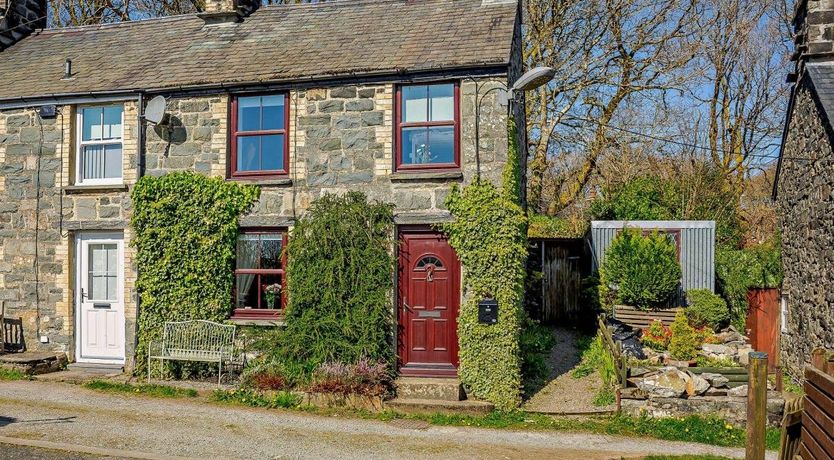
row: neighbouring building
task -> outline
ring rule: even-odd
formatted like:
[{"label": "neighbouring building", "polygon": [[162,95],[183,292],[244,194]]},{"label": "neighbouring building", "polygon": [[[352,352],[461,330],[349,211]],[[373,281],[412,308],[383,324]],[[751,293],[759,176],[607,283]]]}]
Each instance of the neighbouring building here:
[{"label": "neighbouring building", "polygon": [[834,129],[834,24],[834,3],[830,0],[802,0],[797,3],[793,24],[797,35],[795,52],[796,70],[791,76],[794,84],[791,94],[774,189],[774,197],[778,202],[781,232],[784,275],[782,290],[781,349],[782,364],[794,377],[800,377],[813,349],[817,347],[834,348]]},{"label": "neighbouring building", "polygon": [[[295,223],[312,201],[326,192],[363,191],[372,199],[394,203],[401,269],[413,274],[399,279],[399,302],[426,299],[420,330],[437,332],[408,335],[412,328],[401,328],[403,374],[447,375],[456,368],[456,314],[461,298],[460,265],[450,245],[429,225],[451,218],[443,203],[453,184],[469,184],[477,175],[498,183],[508,155],[508,116],[514,112],[523,140],[523,97],[508,105],[494,88],[510,86],[521,72],[520,12],[515,0],[361,0],[261,7],[259,1],[211,0],[203,13],[121,23],[50,30],[15,28],[21,18],[46,16],[46,0],[10,0],[9,16],[0,22],[0,295],[7,317],[21,319],[26,349],[66,351],[73,361],[131,366],[136,339],[137,295],[132,236],[130,191],[140,177],[184,170],[261,185],[261,198],[241,222],[239,245],[257,256],[237,261],[233,320],[241,324],[274,325],[281,322],[281,304],[271,308],[264,301],[263,286],[283,280],[285,267],[279,255]],[[166,119],[157,126],[142,119],[147,101],[160,94],[167,99]],[[417,320],[412,310],[398,308],[401,323]],[[476,104],[480,104],[479,155],[476,159]],[[430,274],[445,271],[447,283],[433,283]]]}]

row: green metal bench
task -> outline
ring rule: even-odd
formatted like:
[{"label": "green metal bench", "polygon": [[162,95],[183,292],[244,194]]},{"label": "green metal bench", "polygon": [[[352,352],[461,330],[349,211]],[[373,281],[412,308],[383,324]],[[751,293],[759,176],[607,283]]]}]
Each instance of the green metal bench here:
[{"label": "green metal bench", "polygon": [[151,364],[153,360],[159,360],[162,369],[165,361],[185,361],[217,363],[218,367],[218,386],[222,375],[223,363],[231,361],[234,357],[235,326],[222,324],[203,320],[195,320],[179,322],[166,322],[164,326],[162,340],[156,342],[150,341],[148,351],[148,383],[151,379]]}]

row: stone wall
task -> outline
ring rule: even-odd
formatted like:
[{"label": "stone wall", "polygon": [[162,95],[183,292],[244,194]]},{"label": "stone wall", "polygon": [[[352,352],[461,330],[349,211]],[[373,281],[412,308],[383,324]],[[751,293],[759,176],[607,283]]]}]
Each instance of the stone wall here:
[{"label": "stone wall", "polygon": [[[621,408],[623,413],[636,417],[648,416],[660,418],[667,417],[684,417],[694,415],[715,415],[738,427],[746,427],[748,405],[746,397],[718,396],[700,396],[688,398],[645,398],[635,399],[625,398],[621,399]],[[768,392],[767,407],[767,424],[772,427],[779,427],[784,411],[784,401],[777,392]]]},{"label": "stone wall", "polygon": [[[190,170],[217,177],[227,177],[229,94],[196,96],[169,96],[170,129],[151,125],[146,131],[145,156],[139,159],[138,107],[134,100],[125,101],[124,122],[123,186],[100,188],[74,187],[75,153],[75,106],[61,106],[58,118],[41,120],[33,109],[0,110],[0,297],[9,318],[22,318],[27,348],[64,351],[75,359],[74,329],[75,235],[82,231],[123,231],[125,247],[126,366],[131,369],[136,330],[135,251],[130,245],[132,234],[128,226],[131,210],[129,190],[141,174],[160,175],[179,170]],[[321,194],[361,190],[374,199],[393,203],[398,224],[432,223],[450,218],[443,202],[453,184],[467,184],[477,176],[475,152],[475,82],[468,80],[461,82],[461,169],[455,172],[407,174],[394,172],[394,84],[353,85],[289,90],[290,175],[288,179],[255,181],[263,191],[252,212],[241,220],[243,226],[290,226]],[[480,177],[499,183],[507,155],[507,108],[498,104],[495,90],[482,103],[480,130]],[[481,96],[491,88],[508,84],[503,77],[479,80]],[[40,335],[48,336],[48,343],[40,344]]]},{"label": "stone wall", "polygon": [[[131,206],[127,190],[136,180],[138,114],[135,102],[126,101],[124,113],[123,169],[124,186],[106,189],[83,189],[74,187],[75,151],[75,106],[59,106],[59,116],[54,119],[41,119],[35,110],[21,109],[0,112],[0,222],[0,297],[8,318],[22,320],[26,349],[65,351],[74,359],[74,236],[80,231],[108,230],[124,232],[126,265],[125,276],[126,355],[132,357],[136,314],[133,259],[134,251],[130,246],[131,232],[126,228]],[[40,344],[40,336],[46,336],[49,342]]]},{"label": "stone wall", "polygon": [[[476,177],[475,140],[475,82],[466,81],[461,84],[461,171],[451,174],[404,174],[393,171],[394,84],[352,85],[289,91],[289,178],[285,180],[255,180],[262,188],[261,198],[250,214],[243,219],[243,225],[287,225],[302,214],[313,200],[325,193],[343,193],[350,190],[362,190],[373,199],[394,203],[399,220],[433,222],[445,215],[444,201],[452,183],[466,184]],[[218,177],[227,177],[228,118],[230,95],[169,98],[168,108],[172,129],[148,129],[145,168],[148,175],[160,175],[177,170],[191,170]],[[494,91],[483,101],[480,128],[480,176],[498,183],[507,154],[507,108],[499,105]],[[479,81],[481,95],[493,87],[507,84],[503,79]]]},{"label": "stone wall", "polygon": [[802,83],[795,96],[795,103],[783,154],[778,186],[778,201],[783,250],[782,254],[784,273],[782,292],[787,298],[786,332],[782,334],[781,345],[783,364],[794,378],[801,379],[803,366],[809,361],[811,351],[817,347],[834,348],[834,252],[834,158],[831,128],[825,120],[824,114],[807,83]]}]

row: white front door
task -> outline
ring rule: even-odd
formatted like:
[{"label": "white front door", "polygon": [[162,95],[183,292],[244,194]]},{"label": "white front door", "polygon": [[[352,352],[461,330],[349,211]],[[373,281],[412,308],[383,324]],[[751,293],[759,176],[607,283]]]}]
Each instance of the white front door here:
[{"label": "white front door", "polygon": [[124,363],[125,356],[124,277],[124,256],[123,237],[121,233],[85,233],[79,235],[77,240],[78,270],[76,295],[77,315],[77,362],[83,362],[118,364]]}]

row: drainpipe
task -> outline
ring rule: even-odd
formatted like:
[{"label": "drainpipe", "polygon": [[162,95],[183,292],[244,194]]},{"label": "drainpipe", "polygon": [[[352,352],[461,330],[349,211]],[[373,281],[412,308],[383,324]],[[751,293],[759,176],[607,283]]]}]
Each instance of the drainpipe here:
[{"label": "drainpipe", "polygon": [[[140,91],[137,100],[137,148],[136,171],[136,178],[137,182],[142,177],[144,170],[144,159],[146,151],[145,140],[145,133],[146,125],[143,120],[144,102],[144,93]],[[138,346],[138,319],[140,311],[141,298],[137,290],[135,296],[135,318],[133,328],[133,351],[134,357]],[[137,265],[135,273],[138,280],[139,275],[139,270]],[[134,358],[133,365],[135,369],[136,363]],[[128,361],[126,356],[125,363]]]}]

